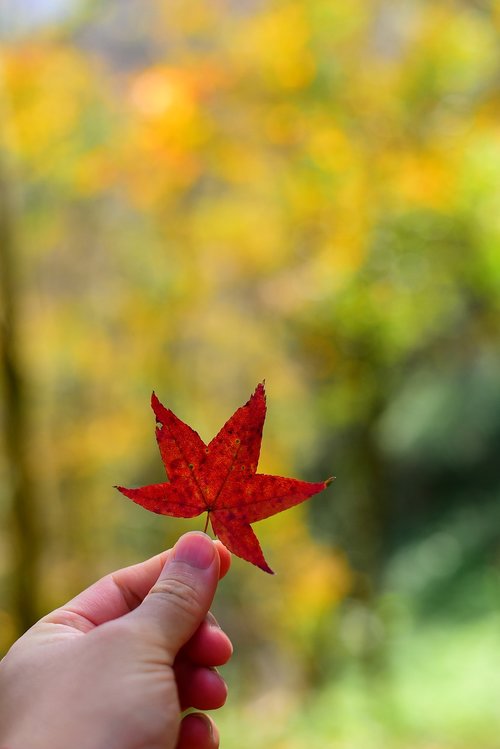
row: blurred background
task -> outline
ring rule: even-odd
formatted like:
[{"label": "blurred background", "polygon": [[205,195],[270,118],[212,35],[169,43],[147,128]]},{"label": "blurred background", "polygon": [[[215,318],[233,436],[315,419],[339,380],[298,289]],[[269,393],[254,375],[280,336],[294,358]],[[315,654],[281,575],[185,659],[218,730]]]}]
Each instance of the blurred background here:
[{"label": "blurred background", "polygon": [[233,662],[224,669],[231,696],[217,717],[225,749],[492,749],[500,747],[500,466],[500,3],[496,0],[349,0],[182,0],[82,2],[75,0],[0,0],[0,277],[1,281],[0,648],[2,652],[32,621],[108,571],[156,554],[189,528],[203,528],[204,517],[184,521],[152,515],[119,495],[112,485],[136,486],[164,480],[149,403],[151,390],[208,441],[265,377],[269,404],[259,471],[317,480],[336,475],[334,485],[307,503],[255,526],[275,578],[237,559],[219,591],[215,611],[236,646]]}]

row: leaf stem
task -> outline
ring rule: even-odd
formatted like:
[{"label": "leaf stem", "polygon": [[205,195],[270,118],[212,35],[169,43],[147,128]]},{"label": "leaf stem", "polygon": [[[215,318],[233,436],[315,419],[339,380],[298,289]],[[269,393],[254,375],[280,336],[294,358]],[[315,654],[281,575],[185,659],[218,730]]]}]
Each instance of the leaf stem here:
[{"label": "leaf stem", "polygon": [[204,531],[202,532],[206,533],[208,528],[209,519],[210,511],[207,511],[206,523],[205,524]]}]

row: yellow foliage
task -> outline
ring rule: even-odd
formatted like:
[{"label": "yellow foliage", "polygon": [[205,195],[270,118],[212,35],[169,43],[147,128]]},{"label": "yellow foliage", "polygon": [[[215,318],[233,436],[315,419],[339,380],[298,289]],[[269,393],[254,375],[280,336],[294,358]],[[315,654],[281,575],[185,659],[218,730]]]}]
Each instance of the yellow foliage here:
[{"label": "yellow foliage", "polygon": [[311,128],[309,140],[307,146],[312,159],[319,168],[336,173],[344,173],[350,169],[356,160],[354,146],[349,140],[345,132],[335,125],[330,121],[324,121],[323,127],[319,122],[314,128]]},{"label": "yellow foliage", "polygon": [[188,126],[196,113],[196,98],[192,80],[185,70],[163,66],[148,69],[140,74],[132,81],[129,94],[132,105],[140,115],[149,120],[163,120],[171,126],[173,122],[177,126]]},{"label": "yellow foliage", "polygon": [[69,161],[65,168],[71,167],[71,152],[67,147],[75,135],[82,112],[90,105],[95,96],[96,83],[95,72],[90,68],[86,59],[74,48],[53,43],[31,43],[14,49],[5,58],[7,95],[9,99],[19,146],[19,156],[33,161],[33,168],[54,170],[55,162],[61,169],[63,156]]},{"label": "yellow foliage", "polygon": [[310,28],[305,5],[292,2],[272,6],[267,10],[251,19],[241,35],[237,39],[237,44],[234,49],[238,52],[239,59],[255,66],[265,82],[289,90],[301,89],[311,82],[316,72],[315,59],[309,46],[310,36]]},{"label": "yellow foliage", "polygon": [[[308,641],[325,620],[329,621],[338,605],[351,591],[354,580],[354,574],[344,555],[338,550],[321,545],[311,537],[303,520],[305,509],[301,506],[256,526],[261,542],[267,553],[267,557],[276,571],[279,582],[279,592],[274,600],[265,599],[262,603],[269,621],[269,626],[278,626],[281,637],[288,642]],[[278,611],[287,611],[286,617],[279,617]],[[321,494],[316,501],[328,501]],[[304,650],[310,654],[312,642]]]}]

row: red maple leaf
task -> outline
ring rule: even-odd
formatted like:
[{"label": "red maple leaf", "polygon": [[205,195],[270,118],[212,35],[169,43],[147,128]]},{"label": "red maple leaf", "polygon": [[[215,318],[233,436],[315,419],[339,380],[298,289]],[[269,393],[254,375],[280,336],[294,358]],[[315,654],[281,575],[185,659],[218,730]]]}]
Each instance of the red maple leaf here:
[{"label": "red maple leaf", "polygon": [[207,446],[195,431],[162,405],[153,392],[151,404],[157,420],[156,437],[169,482],[128,489],[120,486],[116,487],[123,494],[150,511],[175,517],[191,518],[207,511],[206,529],[210,518],[214,533],[231,552],[272,574],[251,524],[298,504],[326,488],[333,479],[317,483],[306,482],[291,478],[256,473],[266,412],[264,384],[260,383],[247,403],[237,410]]}]

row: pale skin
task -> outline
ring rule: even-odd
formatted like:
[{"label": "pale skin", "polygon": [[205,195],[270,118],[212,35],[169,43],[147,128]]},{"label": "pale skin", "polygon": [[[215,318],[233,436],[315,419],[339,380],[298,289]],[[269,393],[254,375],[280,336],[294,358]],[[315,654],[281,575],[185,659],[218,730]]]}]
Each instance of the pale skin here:
[{"label": "pale skin", "polygon": [[212,719],[202,713],[181,714],[188,707],[209,711],[225,703],[227,691],[225,683],[215,669],[230,658],[233,647],[209,611],[219,580],[229,570],[230,554],[222,544],[199,532],[184,534],[172,549],[141,563],[107,575],[68,603],[44,617],[16,642],[0,664],[0,749],[189,749],[216,749],[219,745],[218,731]]}]

